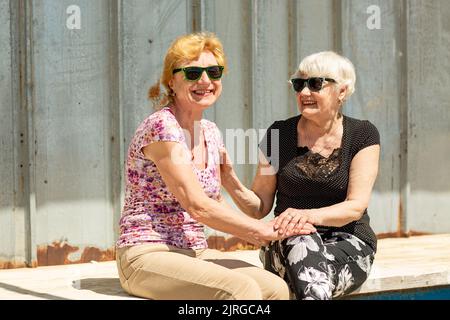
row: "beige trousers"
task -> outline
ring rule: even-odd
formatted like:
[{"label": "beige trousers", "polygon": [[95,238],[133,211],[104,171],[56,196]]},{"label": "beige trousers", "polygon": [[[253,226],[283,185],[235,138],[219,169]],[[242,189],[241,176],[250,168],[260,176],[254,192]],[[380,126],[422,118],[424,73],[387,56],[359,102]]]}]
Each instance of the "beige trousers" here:
[{"label": "beige trousers", "polygon": [[129,294],[150,299],[165,300],[188,300],[193,299],[200,300],[223,299],[241,300],[280,299],[285,300],[289,299],[289,290],[287,284],[279,277],[263,269],[238,259],[232,258],[217,250],[209,249],[194,250],[190,249],[183,249],[163,244],[145,244],[117,249],[117,264],[121,285]]}]

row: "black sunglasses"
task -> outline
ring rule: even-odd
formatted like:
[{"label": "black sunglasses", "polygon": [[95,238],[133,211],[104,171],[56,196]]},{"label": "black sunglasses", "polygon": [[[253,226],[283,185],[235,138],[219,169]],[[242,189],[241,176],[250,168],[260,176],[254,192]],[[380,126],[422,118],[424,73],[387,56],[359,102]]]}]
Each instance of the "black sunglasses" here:
[{"label": "black sunglasses", "polygon": [[191,66],[182,68],[178,68],[173,70],[173,74],[183,70],[185,79],[189,81],[196,81],[200,79],[202,75],[202,74],[205,70],[208,76],[211,80],[218,80],[222,77],[224,66],[222,66],[216,65],[218,66],[199,67],[195,66]]},{"label": "black sunglasses", "polygon": [[330,78],[320,77],[312,77],[307,79],[297,78],[290,79],[289,81],[292,85],[295,92],[301,92],[305,87],[307,85],[309,90],[312,91],[316,92],[320,91],[323,87],[324,80],[325,81],[336,83],[335,79]]}]

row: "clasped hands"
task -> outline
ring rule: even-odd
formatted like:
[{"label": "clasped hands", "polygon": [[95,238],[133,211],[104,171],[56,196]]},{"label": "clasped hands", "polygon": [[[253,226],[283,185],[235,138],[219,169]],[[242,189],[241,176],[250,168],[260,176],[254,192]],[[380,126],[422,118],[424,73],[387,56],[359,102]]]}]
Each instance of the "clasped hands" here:
[{"label": "clasped hands", "polygon": [[311,213],[306,210],[296,209],[292,208],[288,208],[273,220],[273,224],[274,230],[278,231],[278,234],[283,237],[287,237],[293,235],[305,235],[313,233],[317,231],[314,225],[314,220]]}]

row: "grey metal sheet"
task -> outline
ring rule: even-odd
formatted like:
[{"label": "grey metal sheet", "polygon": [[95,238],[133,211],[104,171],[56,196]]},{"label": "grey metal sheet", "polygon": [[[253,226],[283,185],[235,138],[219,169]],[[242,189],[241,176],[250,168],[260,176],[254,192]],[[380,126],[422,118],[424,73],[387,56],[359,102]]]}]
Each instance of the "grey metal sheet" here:
[{"label": "grey metal sheet", "polygon": [[296,114],[289,99],[291,93],[289,85],[287,81],[291,75],[292,71],[287,62],[290,60],[290,52],[292,44],[289,41],[289,30],[290,26],[288,25],[289,1],[285,0],[279,1],[259,1],[253,0],[252,5],[252,111],[252,127],[258,129],[264,129],[268,127],[276,120],[285,119]]},{"label": "grey metal sheet", "polygon": [[[355,66],[357,77],[355,92],[343,109],[344,113],[357,118],[369,120],[376,125],[380,133],[381,143],[380,170],[369,207],[369,214],[371,218],[371,224],[376,233],[389,233],[397,231],[399,215],[400,143],[400,101],[401,89],[400,58],[404,53],[400,51],[401,34],[397,28],[400,24],[398,8],[395,1],[381,1],[375,2],[369,0],[365,1],[343,1],[342,14],[342,46],[344,55],[350,59]],[[367,27],[367,21],[371,15],[367,13],[367,8],[375,4],[379,6],[381,14],[381,29],[371,29]]]},{"label": "grey metal sheet", "polygon": [[32,3],[33,27],[31,54],[32,54],[34,82],[33,105],[33,120],[32,129],[35,133],[34,191],[37,211],[33,212],[33,239],[39,265],[84,261],[94,257],[100,260],[111,256],[111,248],[114,243],[112,201],[111,196],[111,157],[116,155],[111,155],[111,118],[109,70],[109,1],[104,1],[79,1],[81,16],[81,29],[70,30],[66,26],[67,15],[63,14],[72,1],[41,1]]},{"label": "grey metal sheet", "polygon": [[17,199],[24,193],[24,189],[23,180],[20,184],[19,174],[20,166],[17,157],[18,144],[24,144],[24,138],[18,139],[19,135],[18,130],[17,114],[14,109],[13,82],[15,69],[17,65],[13,64],[14,50],[12,38],[10,2],[7,0],[0,0],[0,7],[0,116],[0,216],[0,269],[13,266],[21,265],[25,261],[24,234],[24,215],[23,208],[18,207]]},{"label": "grey metal sheet", "polygon": [[164,56],[172,41],[177,37],[190,31],[187,17],[192,5],[191,1],[170,0],[166,1],[154,0],[139,0],[135,1],[123,1],[121,16],[121,50],[122,54],[121,69],[121,104],[123,119],[124,142],[127,146],[139,123],[154,111],[151,103],[147,98],[147,92],[151,85],[158,81],[162,71]]},{"label": "grey metal sheet", "polygon": [[408,2],[408,12],[409,18],[407,27],[408,65],[407,79],[408,83],[409,130],[408,135],[408,173],[410,192],[410,199],[408,215],[408,227],[411,231],[436,233],[449,232],[450,228],[450,168],[449,164],[450,154],[450,92],[448,88],[450,81],[450,24],[448,18],[450,14],[450,3],[442,0],[428,2],[412,0]]}]

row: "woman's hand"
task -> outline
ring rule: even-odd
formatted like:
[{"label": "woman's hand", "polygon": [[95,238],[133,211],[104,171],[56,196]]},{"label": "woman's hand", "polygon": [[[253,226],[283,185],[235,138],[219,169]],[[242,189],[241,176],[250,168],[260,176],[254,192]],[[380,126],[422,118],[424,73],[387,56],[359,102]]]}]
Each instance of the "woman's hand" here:
[{"label": "woman's hand", "polygon": [[316,232],[315,227],[309,223],[305,223],[303,227],[289,234],[282,234],[275,229],[274,226],[276,219],[275,219],[268,222],[264,222],[264,229],[267,229],[263,233],[263,238],[259,239],[258,245],[266,246],[271,243],[269,242],[283,239],[293,235],[307,235]]},{"label": "woman's hand", "polygon": [[220,165],[221,180],[225,182],[233,172],[233,165],[228,153],[224,147],[219,147]]},{"label": "woman's hand", "polygon": [[313,216],[309,210],[304,210],[289,208],[282,213],[274,219],[274,229],[278,231],[279,235],[288,236],[295,234],[310,234],[304,232],[310,229],[311,233],[317,231],[314,227],[315,221]]}]

